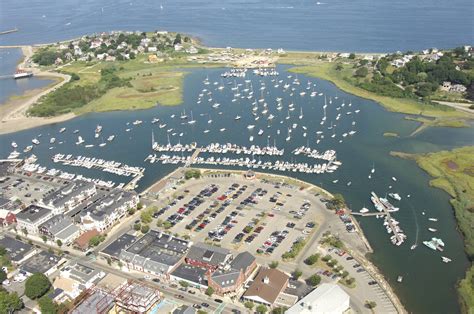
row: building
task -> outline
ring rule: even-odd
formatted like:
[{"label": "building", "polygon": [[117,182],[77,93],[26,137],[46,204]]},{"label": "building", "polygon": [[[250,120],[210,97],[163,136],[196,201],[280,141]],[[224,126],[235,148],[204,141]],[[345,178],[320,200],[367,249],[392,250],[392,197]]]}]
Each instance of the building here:
[{"label": "building", "polygon": [[135,313],[139,314],[144,313],[155,313],[154,309],[157,303],[161,302],[161,294],[157,289],[139,282],[129,280],[120,286],[116,288],[113,292],[115,304],[115,313]]},{"label": "building", "polygon": [[187,241],[159,231],[151,230],[146,234],[135,242],[127,249],[123,249],[120,254],[120,259],[128,268],[156,275],[168,275],[183,261],[184,257],[188,250],[191,243]]},{"label": "building", "polygon": [[22,242],[13,238],[7,236],[3,236],[5,237],[0,238],[0,247],[5,248],[8,254],[9,258],[11,262],[17,265],[22,263],[28,259],[36,253],[36,251],[33,246]]},{"label": "building", "polygon": [[135,242],[137,238],[134,236],[126,233],[122,235],[117,239],[111,243],[104,249],[100,252],[100,253],[106,257],[110,257],[110,258],[115,260],[119,260],[120,256],[122,250],[126,250]]},{"label": "building", "polygon": [[79,250],[86,251],[89,247],[89,241],[94,237],[100,235],[100,233],[98,230],[94,229],[85,232],[78,237],[74,242],[74,247],[78,248]]},{"label": "building", "polygon": [[53,217],[53,213],[51,209],[35,205],[30,205],[16,215],[17,225],[17,230],[26,230],[30,234],[36,234],[39,230],[39,226]]},{"label": "building", "polygon": [[176,281],[183,281],[187,283],[192,287],[201,289],[205,289],[208,287],[207,278],[209,275],[209,270],[205,268],[182,263],[182,264],[172,271],[170,275],[170,279]]},{"label": "building", "polygon": [[91,268],[83,264],[79,263],[68,265],[61,271],[60,275],[61,277],[71,279],[79,283],[85,287],[85,288],[89,288],[93,286],[97,281],[105,276],[105,273],[96,269]]},{"label": "building", "polygon": [[101,232],[106,230],[112,226],[127,213],[130,208],[135,208],[139,201],[138,195],[134,192],[115,189],[103,197],[96,200],[91,204],[82,210],[79,215],[80,217],[82,228],[85,230],[89,230],[96,229]]},{"label": "building", "polygon": [[46,207],[51,208],[54,212],[54,214],[60,214],[68,211],[75,208],[79,205],[84,201],[96,193],[96,187],[94,183],[85,181],[77,180],[79,181],[74,181],[67,184],[63,187],[56,191],[48,195],[39,202]]},{"label": "building", "polygon": [[72,220],[68,217],[63,215],[57,215],[52,217],[48,220],[39,226],[39,233],[49,238],[50,240],[55,241],[60,240],[63,244],[67,245],[71,243],[79,236],[80,232],[80,228],[73,224]]},{"label": "building", "polygon": [[66,261],[61,258],[46,251],[41,251],[34,255],[24,262],[21,266],[21,270],[31,275],[37,273],[42,273],[48,276],[55,272],[61,264],[62,264]]},{"label": "building", "polygon": [[350,307],[350,297],[342,288],[335,284],[323,283],[302,299],[286,311],[285,314],[309,314],[313,313],[322,314],[341,314],[346,312]]},{"label": "building", "polygon": [[271,307],[277,304],[277,300],[279,296],[286,288],[288,286],[289,276],[282,272],[277,269],[266,268],[262,268],[257,275],[247,290],[242,297],[244,300],[266,305]]},{"label": "building", "polygon": [[17,212],[17,207],[15,204],[15,202],[10,199],[5,198],[1,196],[0,197],[0,226],[7,226],[16,223],[16,217],[15,212]]},{"label": "building", "polygon": [[176,309],[171,313],[173,314],[194,314],[196,313],[196,309],[190,306],[182,305],[182,306]]},{"label": "building", "polygon": [[238,293],[257,267],[256,260],[254,256],[248,252],[242,252],[237,255],[228,266],[217,270],[208,276],[208,285],[214,289],[215,293],[222,296],[222,295],[230,293]]},{"label": "building", "polygon": [[209,245],[201,242],[195,244],[190,248],[185,260],[185,262],[194,266],[203,267],[213,271],[220,267],[223,267],[231,261],[233,257],[232,253],[227,249],[219,247]]}]

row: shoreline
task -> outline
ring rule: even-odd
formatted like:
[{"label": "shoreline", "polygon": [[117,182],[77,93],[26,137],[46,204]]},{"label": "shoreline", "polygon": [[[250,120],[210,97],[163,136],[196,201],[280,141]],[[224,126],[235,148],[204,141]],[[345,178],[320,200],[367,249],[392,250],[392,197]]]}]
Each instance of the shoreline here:
[{"label": "shoreline", "polygon": [[40,79],[51,79],[56,81],[42,88],[26,90],[23,94],[10,96],[6,102],[0,106],[0,135],[12,133],[29,129],[44,125],[62,122],[76,117],[76,114],[70,113],[51,118],[37,117],[33,117],[27,116],[28,109],[32,106],[42,97],[54,91],[70,81],[71,77],[62,73],[50,71],[43,71],[37,68],[27,66],[27,61],[33,54],[33,46],[23,46],[13,47],[3,49],[12,49],[17,48],[21,49],[23,55],[17,64],[17,66],[29,71],[33,72],[34,76]]},{"label": "shoreline", "polygon": [[[378,281],[381,287],[399,313],[407,313],[407,312],[394,290],[385,277],[375,264],[373,264],[367,256],[351,249],[349,250],[350,254],[357,257],[358,261],[362,263],[370,274]],[[185,169],[196,169],[202,171],[204,173],[220,172],[225,173],[233,173],[242,175],[249,170],[241,170],[213,168],[189,167],[179,167],[162,178],[154,182],[143,191],[139,195],[145,195],[148,193],[157,193],[157,191],[153,192],[156,188],[159,191],[166,187],[170,182],[167,182],[169,179],[181,173],[181,178],[183,177]],[[273,180],[299,186],[303,191],[312,192],[318,192],[328,197],[333,197],[332,193],[316,185],[294,177],[282,175],[253,171],[256,179],[260,179]],[[358,236],[367,248],[368,253],[373,253],[373,250],[357,220],[354,218]]]}]

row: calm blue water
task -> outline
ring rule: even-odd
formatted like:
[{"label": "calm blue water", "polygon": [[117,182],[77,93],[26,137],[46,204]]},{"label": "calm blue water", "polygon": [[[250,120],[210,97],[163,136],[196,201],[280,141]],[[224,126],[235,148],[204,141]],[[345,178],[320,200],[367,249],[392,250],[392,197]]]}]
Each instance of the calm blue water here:
[{"label": "calm blue water", "polygon": [[[22,95],[25,91],[46,86],[52,82],[52,80],[34,78],[15,80],[11,77],[6,78],[0,78],[0,105],[5,103],[12,95]],[[0,49],[0,76],[6,76],[4,75],[12,76],[15,72],[17,63],[22,57],[21,49]]]},{"label": "calm blue water", "polygon": [[[468,263],[463,250],[462,240],[457,230],[447,194],[428,186],[429,177],[412,162],[391,157],[388,151],[426,152],[474,144],[473,129],[430,129],[413,137],[407,137],[418,125],[403,119],[404,115],[389,113],[373,102],[342,92],[329,82],[298,75],[302,85],[296,87],[293,97],[272,85],[271,78],[250,77],[257,98],[263,95],[268,105],[269,114],[275,115],[274,122],[269,123],[261,113],[257,122],[251,112],[253,100],[242,99],[232,103],[233,92],[229,88],[235,85],[234,80],[223,80],[226,87],[223,91],[217,91],[215,85],[203,85],[203,80],[208,76],[211,82],[221,83],[220,75],[223,69],[195,70],[186,77],[183,106],[159,107],[142,111],[89,114],[63,123],[45,126],[8,135],[0,136],[0,147],[8,148],[11,141],[18,142],[20,149],[30,144],[32,138],[41,134],[39,146],[35,147],[33,153],[38,156],[40,164],[90,176],[125,182],[125,178],[93,170],[87,170],[54,164],[50,159],[54,154],[59,153],[96,157],[123,162],[130,165],[146,167],[145,177],[141,180],[139,190],[143,189],[176,167],[172,165],[148,164],[143,161],[151,152],[151,134],[153,129],[157,141],[166,145],[169,133],[171,143],[189,143],[195,141],[202,145],[214,142],[229,142],[249,146],[249,135],[255,136],[254,144],[266,145],[268,136],[270,143],[276,142],[277,146],[285,148],[285,155],[280,159],[311,163],[315,160],[289,154],[293,149],[302,145],[309,145],[320,150],[335,149],[343,165],[336,173],[322,175],[289,173],[299,178],[319,185],[333,192],[343,193],[351,207],[357,210],[364,206],[371,208],[369,194],[374,191],[381,195],[391,191],[398,191],[403,198],[399,205],[402,210],[394,215],[408,236],[407,242],[400,247],[393,247],[380,220],[373,218],[359,219],[375,251],[372,257],[394,287],[409,311],[417,313],[453,313],[459,311],[455,289],[455,282],[463,276]],[[454,259],[450,264],[443,264],[439,254],[424,247],[420,242],[433,236],[427,227],[435,227],[446,244],[444,255]],[[74,144],[78,137],[71,132],[77,128],[87,143],[99,144],[100,140],[94,139],[94,130],[97,124],[103,125],[103,138],[115,133],[116,139],[102,148],[96,147],[88,149]],[[324,97],[299,96],[299,92],[305,88],[308,80],[315,84],[317,91],[333,97],[333,103],[327,107],[327,122],[323,128],[319,123],[323,114]],[[190,126],[178,118],[183,110],[190,116],[191,109],[197,124]],[[200,104],[195,103],[203,88],[211,90],[213,100],[209,103],[206,96]],[[168,125],[162,129],[149,122],[156,116]],[[315,133],[323,129],[325,137],[319,145],[315,144]],[[285,141],[287,129],[297,122],[297,128],[293,129],[291,142]],[[65,143],[50,149],[49,140],[52,136]],[[381,135],[388,131],[400,133],[401,138],[386,138]],[[336,125],[336,139],[331,138],[332,131],[326,130],[331,121]],[[276,110],[276,97],[283,97],[284,110]],[[341,134],[353,129],[358,132],[352,137],[343,138]],[[296,110],[290,113],[290,119],[286,120],[289,103],[294,103]],[[288,81],[284,66],[280,66],[280,79]],[[370,181],[367,176],[375,163],[376,173]],[[141,126],[132,126],[131,122],[137,119],[145,121]],[[403,285],[395,282],[398,275],[404,275]],[[428,222],[427,217],[438,217],[439,223]],[[267,88],[262,94],[258,91],[263,81]],[[360,109],[360,113],[348,115],[344,112]],[[240,90],[246,87],[243,79],[237,79],[236,84],[243,84]],[[415,241],[419,246],[413,252],[409,248]],[[302,120],[298,118],[301,106],[305,112]],[[247,130],[247,124],[256,124],[252,132]],[[222,107],[215,109],[210,106],[217,101]],[[57,133],[62,126],[68,130],[61,134]],[[261,136],[256,135],[260,127],[265,133]],[[5,149],[0,156],[5,157],[10,149]],[[233,120],[236,115],[243,117],[238,121]],[[390,180],[393,175],[397,178],[397,183]],[[262,158],[262,161],[272,160],[276,158]],[[334,118],[341,112],[340,121]],[[346,106],[338,110],[344,100]],[[224,127],[228,130],[224,132],[217,131]],[[353,181],[350,187],[345,184],[349,181]],[[209,134],[202,133],[209,128]],[[336,184],[332,183],[336,179],[340,181]],[[353,107],[347,106],[350,101]]]},{"label": "calm blue water", "polygon": [[281,48],[297,50],[388,52],[425,49],[431,47],[445,48],[473,42],[473,6],[471,0],[453,0],[449,1],[433,0],[404,1],[398,0],[322,0],[319,5],[313,0],[284,1],[280,0],[229,0],[225,1],[211,0],[107,0],[103,1],[85,0],[46,1],[42,0],[19,0],[15,1],[2,1],[0,5],[0,29],[20,28],[20,32],[0,36],[0,44],[24,44],[54,42],[81,36],[90,33],[114,30],[146,30],[163,29],[190,33],[203,39],[206,44],[213,46],[264,47]]}]

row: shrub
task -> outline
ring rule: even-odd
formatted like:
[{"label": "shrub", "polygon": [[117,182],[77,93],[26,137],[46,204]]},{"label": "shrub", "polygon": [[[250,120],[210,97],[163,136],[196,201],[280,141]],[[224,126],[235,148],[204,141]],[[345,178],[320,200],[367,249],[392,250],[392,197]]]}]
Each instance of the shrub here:
[{"label": "shrub", "polygon": [[36,299],[42,297],[50,289],[51,285],[51,284],[47,276],[41,273],[36,273],[34,274],[28,278],[25,284],[25,294],[28,298],[32,299]]}]

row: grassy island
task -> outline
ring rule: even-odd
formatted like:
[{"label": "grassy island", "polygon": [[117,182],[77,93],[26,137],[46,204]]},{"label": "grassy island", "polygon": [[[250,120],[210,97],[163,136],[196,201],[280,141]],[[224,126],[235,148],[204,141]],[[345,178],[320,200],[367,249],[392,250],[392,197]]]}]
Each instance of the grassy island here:
[{"label": "grassy island", "polygon": [[382,135],[385,137],[399,137],[399,134],[394,132],[386,132]]},{"label": "grassy island", "polygon": [[[392,152],[392,155],[404,158],[415,160],[419,166],[431,175],[434,179],[430,181],[430,185],[444,190],[452,196],[451,203],[454,209],[456,218],[459,226],[464,236],[466,251],[471,261],[474,261],[474,219],[474,146],[470,146],[452,150],[420,155]],[[466,275],[466,278],[461,281],[458,287],[461,303],[466,313],[469,313],[469,309],[474,309],[474,266],[471,266]]]}]

